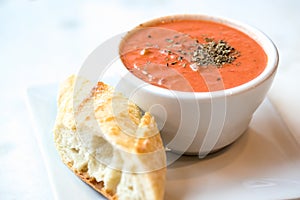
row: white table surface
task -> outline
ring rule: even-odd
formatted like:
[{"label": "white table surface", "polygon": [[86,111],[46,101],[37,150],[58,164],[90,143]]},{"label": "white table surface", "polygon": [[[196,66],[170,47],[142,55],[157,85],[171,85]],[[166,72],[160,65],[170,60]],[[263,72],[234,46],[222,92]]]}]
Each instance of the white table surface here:
[{"label": "white table surface", "polygon": [[40,0],[0,0],[0,89],[1,93],[0,104],[0,192],[0,199],[53,199],[46,169],[34,133],[28,110],[26,106],[26,88],[35,85],[60,81],[70,74],[77,71],[91,51],[104,41],[114,35],[123,32],[144,21],[159,16],[180,13],[202,13],[228,17],[245,22],[258,28],[270,36],[277,46],[280,54],[280,66],[272,89],[269,95],[275,105],[300,146],[300,133],[297,117],[300,113],[300,80],[299,76],[300,60],[299,52],[300,42],[300,0],[253,0],[249,1],[231,0],[212,0],[208,1],[202,0],[197,1],[191,0],[130,0],[90,1],[68,0],[61,1],[53,0],[44,1]]}]

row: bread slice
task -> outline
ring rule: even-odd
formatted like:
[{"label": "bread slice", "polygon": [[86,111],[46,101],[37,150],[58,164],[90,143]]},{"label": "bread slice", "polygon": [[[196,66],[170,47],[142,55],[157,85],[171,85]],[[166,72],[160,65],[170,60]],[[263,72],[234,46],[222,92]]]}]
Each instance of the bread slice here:
[{"label": "bread slice", "polygon": [[64,82],[60,86],[58,98],[58,111],[54,131],[54,140],[58,151],[63,162],[78,176],[97,191],[109,199],[152,200],[158,200],[163,199],[164,193],[166,170],[166,157],[161,138],[154,119],[148,112],[143,114],[137,106],[119,93],[115,92],[114,88],[103,83],[99,82],[95,85],[81,77],[71,76]]}]

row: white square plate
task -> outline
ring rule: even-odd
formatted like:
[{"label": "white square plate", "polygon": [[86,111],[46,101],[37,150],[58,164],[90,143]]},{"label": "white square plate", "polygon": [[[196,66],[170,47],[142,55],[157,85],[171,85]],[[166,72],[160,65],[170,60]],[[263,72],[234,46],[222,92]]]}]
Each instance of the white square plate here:
[{"label": "white square plate", "polygon": [[[233,144],[226,148],[201,160],[196,157],[190,156],[184,156],[168,167],[167,173],[166,194],[165,199],[171,200],[219,199],[287,199],[300,197],[300,148],[294,137],[288,130],[278,114],[267,98],[256,112],[247,132]],[[36,130],[36,134],[41,150],[43,154],[49,177],[55,198],[64,200],[67,199],[105,199],[74,175],[61,161],[54,147],[52,130],[56,115],[56,96],[58,87],[56,83],[52,85],[42,85],[29,88],[28,93],[28,100],[34,123]]]}]

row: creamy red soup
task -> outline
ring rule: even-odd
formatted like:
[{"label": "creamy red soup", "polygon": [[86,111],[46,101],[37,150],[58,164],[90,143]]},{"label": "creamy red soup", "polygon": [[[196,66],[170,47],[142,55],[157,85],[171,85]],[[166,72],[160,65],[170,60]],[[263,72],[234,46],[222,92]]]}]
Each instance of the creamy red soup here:
[{"label": "creamy red soup", "polygon": [[122,61],[129,71],[139,78],[151,84],[164,88],[181,91],[188,91],[201,92],[214,91],[236,87],[249,81],[261,74],[265,67],[267,62],[267,57],[263,49],[258,43],[243,32],[222,24],[214,22],[195,19],[178,19],[169,18],[149,22],[145,24],[141,24],[135,29],[127,34],[120,45],[120,56]]}]

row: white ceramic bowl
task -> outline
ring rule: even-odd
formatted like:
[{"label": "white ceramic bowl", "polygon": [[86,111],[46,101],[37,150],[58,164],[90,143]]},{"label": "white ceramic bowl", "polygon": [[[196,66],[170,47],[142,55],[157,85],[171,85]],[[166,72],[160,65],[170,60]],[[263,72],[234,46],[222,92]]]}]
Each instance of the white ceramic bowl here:
[{"label": "white ceramic bowl", "polygon": [[255,40],[264,49],[268,59],[266,68],[258,77],[242,85],[229,89],[212,92],[182,92],[165,89],[146,83],[129,72],[124,65],[120,62],[118,66],[124,75],[117,86],[117,90],[121,91],[138,105],[142,110],[149,110],[155,117],[161,130],[162,137],[166,146],[174,152],[204,156],[208,153],[222,148],[232,143],[244,133],[248,126],[253,114],[265,97],[272,83],[278,64],[278,53],[276,47],[266,35],[254,28],[239,22],[222,18],[203,15],[175,15],[154,20],[164,19],[168,20],[170,17],[207,20],[221,23],[239,30],[245,33]]}]

